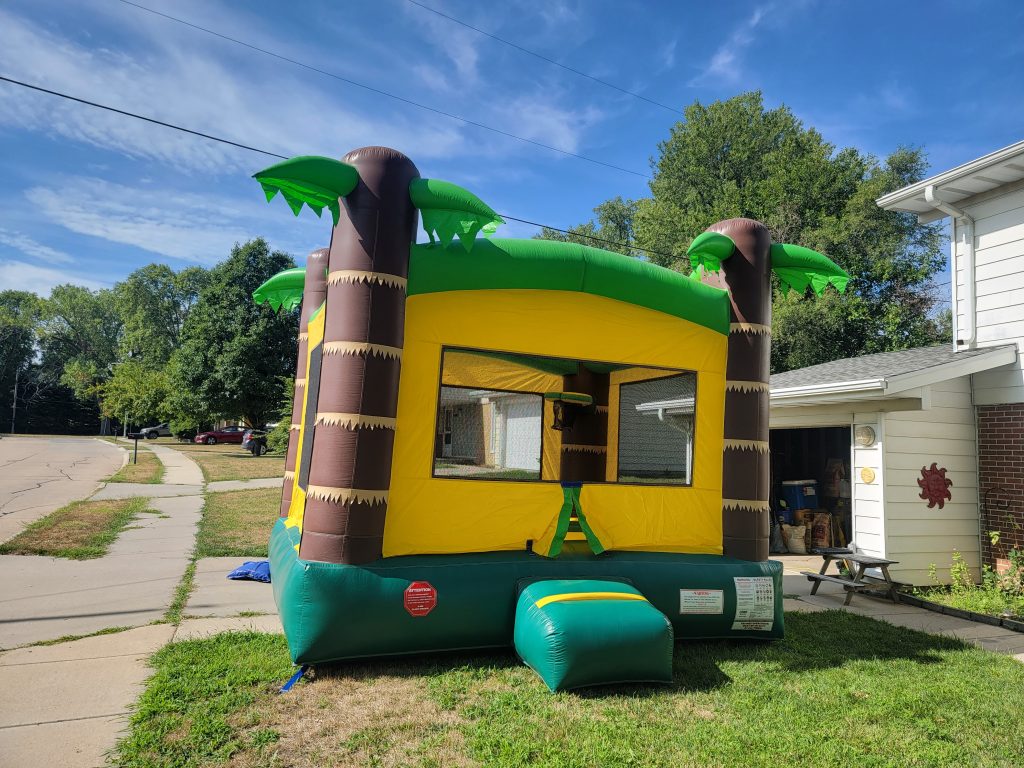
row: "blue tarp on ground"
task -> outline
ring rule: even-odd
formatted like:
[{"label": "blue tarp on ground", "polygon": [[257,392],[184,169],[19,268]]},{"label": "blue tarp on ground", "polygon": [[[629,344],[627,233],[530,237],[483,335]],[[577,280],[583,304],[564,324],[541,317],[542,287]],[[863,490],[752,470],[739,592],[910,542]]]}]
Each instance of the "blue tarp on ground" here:
[{"label": "blue tarp on ground", "polygon": [[267,583],[271,582],[270,565],[269,561],[247,561],[241,566],[232,571],[226,578],[238,580],[252,580]]}]

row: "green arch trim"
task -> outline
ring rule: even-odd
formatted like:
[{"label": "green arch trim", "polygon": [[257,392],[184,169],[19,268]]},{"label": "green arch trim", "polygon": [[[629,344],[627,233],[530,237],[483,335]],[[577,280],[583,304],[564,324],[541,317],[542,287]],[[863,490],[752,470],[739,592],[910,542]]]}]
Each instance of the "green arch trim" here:
[{"label": "green arch trim", "polygon": [[729,333],[730,307],[727,292],[689,279],[680,273],[623,255],[577,244],[553,241],[493,238],[476,240],[470,253],[455,242],[448,246],[417,244],[412,246],[407,295],[413,295],[463,290],[524,289],[575,291],[625,302],[684,319],[725,335]]}]

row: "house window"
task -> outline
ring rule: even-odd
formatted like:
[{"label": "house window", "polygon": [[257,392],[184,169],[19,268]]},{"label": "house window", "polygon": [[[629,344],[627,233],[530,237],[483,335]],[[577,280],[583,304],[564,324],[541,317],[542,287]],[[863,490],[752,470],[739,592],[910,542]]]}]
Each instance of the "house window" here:
[{"label": "house window", "polygon": [[691,485],[692,473],[696,392],[696,373],[682,373],[677,375],[621,384],[619,398],[619,436],[618,483]]},{"label": "house window", "polygon": [[493,480],[539,480],[541,475],[543,397],[539,394],[451,386],[440,386],[433,476]]}]

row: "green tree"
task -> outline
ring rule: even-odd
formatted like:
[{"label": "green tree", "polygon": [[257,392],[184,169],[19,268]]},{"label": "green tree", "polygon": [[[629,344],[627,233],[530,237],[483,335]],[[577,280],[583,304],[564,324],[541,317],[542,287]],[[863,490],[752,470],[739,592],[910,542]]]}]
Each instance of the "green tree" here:
[{"label": "green tree", "polygon": [[115,305],[124,326],[120,340],[120,354],[123,359],[137,359],[150,366],[164,366],[179,343],[181,331],[190,310],[196,302],[209,273],[199,266],[187,268],[176,273],[167,265],[151,264],[134,271],[124,280],[114,286]]},{"label": "green tree", "polygon": [[634,243],[634,222],[637,211],[637,202],[618,196],[595,207],[596,220],[583,223],[568,230],[568,234],[543,226],[541,232],[534,238],[576,243],[593,247],[597,247],[632,256],[639,254],[631,247]]},{"label": "green tree", "polygon": [[116,365],[112,376],[99,387],[102,415],[136,426],[145,426],[143,422],[163,421],[167,414],[168,377],[164,367],[155,367],[138,360],[127,360]]},{"label": "green tree", "polygon": [[43,302],[42,320],[39,332],[43,366],[47,373],[69,389],[81,400],[91,400],[98,403],[98,387],[110,377],[112,365],[118,360],[118,347],[122,323],[116,309],[113,292],[109,290],[92,291],[81,286],[63,285],[54,288],[49,299]]},{"label": "green tree", "polygon": [[25,291],[7,290],[0,292],[0,423],[2,432],[9,424],[13,412],[12,407],[16,384],[19,391],[18,398],[22,398],[30,383],[29,376],[35,352],[37,327],[41,310],[40,301],[36,295]]},{"label": "green tree", "polygon": [[[919,225],[911,215],[883,211],[873,202],[877,197],[924,177],[925,156],[921,149],[898,148],[884,162],[849,147],[838,151],[815,130],[804,126],[788,108],[765,109],[761,93],[754,92],[706,105],[696,102],[685,109],[685,119],[674,126],[653,164],[651,196],[634,202],[630,221],[616,225],[623,237],[607,237],[656,252],[641,257],[689,273],[686,251],[693,239],[716,221],[739,216],[758,219],[770,227],[774,242],[799,243],[828,255],[852,276],[846,294],[812,301],[775,292],[772,370],[786,370],[854,355],[924,345],[948,339],[948,329],[935,314],[935,300],[928,286],[944,262],[938,225]],[[609,214],[574,230],[588,234],[612,231]],[[624,214],[617,198],[605,204]]]},{"label": "green tree", "polygon": [[271,276],[295,265],[287,253],[271,252],[266,241],[260,238],[234,247],[229,258],[209,271],[208,279],[183,325],[179,345],[169,364],[169,410],[177,427],[201,427],[214,418],[242,418],[247,424],[260,425],[277,413],[281,397],[281,378],[294,376],[295,350],[298,316],[296,311],[275,314],[254,304],[251,293]]}]

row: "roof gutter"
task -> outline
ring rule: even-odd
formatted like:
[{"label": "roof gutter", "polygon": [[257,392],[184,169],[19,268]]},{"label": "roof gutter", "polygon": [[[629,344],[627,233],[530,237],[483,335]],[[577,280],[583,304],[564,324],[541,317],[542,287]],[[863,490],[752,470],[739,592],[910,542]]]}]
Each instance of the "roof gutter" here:
[{"label": "roof gutter", "polygon": [[[964,348],[969,350],[974,349],[977,336],[976,311],[975,251],[974,247],[975,220],[962,209],[937,197],[934,183],[925,187],[924,196],[927,204],[951,217],[951,262],[952,312],[954,327],[954,351]],[[959,338],[958,307],[957,301],[958,285],[957,265],[958,245],[957,228],[958,220],[962,220],[961,234],[964,246],[964,260],[967,306],[965,313],[968,324],[969,332],[966,339]]]}]

